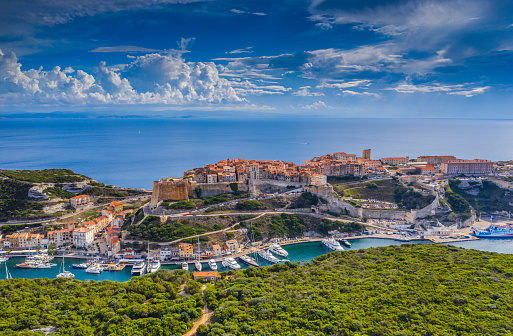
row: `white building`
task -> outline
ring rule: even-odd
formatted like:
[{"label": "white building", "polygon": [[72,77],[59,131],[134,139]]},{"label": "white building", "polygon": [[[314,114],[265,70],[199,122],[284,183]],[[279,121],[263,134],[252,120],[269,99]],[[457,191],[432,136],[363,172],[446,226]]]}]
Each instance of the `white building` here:
[{"label": "white building", "polygon": [[82,228],[78,228],[73,231],[73,244],[77,247],[88,248],[93,244],[94,240],[94,228],[90,228],[80,227]]}]

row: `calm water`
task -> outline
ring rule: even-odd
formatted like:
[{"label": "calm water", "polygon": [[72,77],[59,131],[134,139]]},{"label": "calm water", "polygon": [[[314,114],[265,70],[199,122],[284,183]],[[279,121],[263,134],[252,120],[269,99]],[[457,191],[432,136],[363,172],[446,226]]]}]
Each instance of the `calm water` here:
[{"label": "calm water", "polygon": [[361,155],[361,149],[371,148],[373,157],[433,155],[437,154],[454,155],[461,158],[481,158],[495,160],[513,159],[513,146],[503,146],[508,143],[513,143],[513,121],[507,120],[381,119],[339,119],[311,118],[242,120],[210,119],[56,119],[0,119],[0,169],[24,169],[69,168],[108,184],[127,187],[151,188],[153,180],[170,176],[182,176],[183,171],[227,158],[266,159],[280,159],[298,164],[315,156],[340,151]]},{"label": "calm water", "polygon": [[[84,262],[82,259],[65,259],[65,268],[75,274],[75,278],[81,280],[109,280],[123,282],[131,278],[131,267],[126,267],[123,271],[113,272],[109,272],[105,271],[101,274],[88,274],[82,269],[72,269],[72,264]],[[315,257],[331,252],[319,242],[312,242],[310,243],[305,243],[283,246],[289,253],[288,261],[297,262],[311,261]],[[495,239],[491,240],[481,239],[477,241],[461,242],[451,244],[457,246],[485,251],[513,254],[513,239]],[[49,269],[20,269],[15,267],[16,264],[23,262],[24,258],[12,258],[7,263],[9,271],[14,278],[55,278],[60,271],[60,266]],[[347,250],[355,250],[375,247],[406,244],[404,242],[387,239],[366,238],[351,240],[352,247],[343,247]],[[5,279],[5,267],[1,264],[0,271],[0,279]],[[166,265],[161,268],[168,269],[177,269],[181,267],[177,265]],[[265,261],[260,258],[258,261],[261,266],[267,266],[272,264]],[[218,263],[218,271],[224,271],[229,270]],[[61,258],[56,258],[52,262],[61,265]],[[193,264],[189,264],[189,271],[195,271]],[[204,270],[209,270],[207,263],[203,263]],[[247,268],[246,265],[238,260],[242,268]],[[428,243],[428,241],[417,241],[414,243]]]}]

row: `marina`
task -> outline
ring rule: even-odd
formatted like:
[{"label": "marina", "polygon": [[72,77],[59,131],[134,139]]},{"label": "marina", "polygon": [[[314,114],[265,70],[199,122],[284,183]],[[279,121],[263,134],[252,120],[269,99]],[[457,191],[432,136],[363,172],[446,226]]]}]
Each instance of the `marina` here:
[{"label": "marina", "polygon": [[[119,267],[118,271],[105,271],[99,274],[86,273],[84,269],[74,269],[73,264],[83,263],[85,259],[80,259],[68,257],[62,259],[59,255],[52,261],[60,266],[46,269],[27,269],[17,268],[16,264],[22,263],[25,259],[24,257],[12,257],[5,262],[5,266],[0,268],[0,279],[6,279],[6,269],[13,278],[55,278],[61,271],[61,263],[63,259],[64,270],[72,272],[77,280],[107,280],[123,282],[129,280],[132,276],[132,267],[121,264],[102,264],[102,267]],[[281,243],[281,247],[288,252],[288,259],[292,262],[310,262],[313,258],[333,251],[322,245],[321,239],[313,239],[309,240],[295,240]],[[465,248],[502,253],[513,254],[513,239],[483,239],[468,241],[444,242],[448,244]],[[356,250],[376,247],[412,243],[431,243],[431,240],[422,240],[406,241],[385,235],[381,238],[370,238],[348,237],[352,247],[345,247],[346,251]],[[260,266],[268,266],[273,264],[263,259],[253,252],[246,253],[257,261]],[[181,269],[183,264],[162,264],[160,269]],[[230,270],[230,268],[222,266],[222,258],[214,261],[217,266],[217,271],[221,272]],[[237,255],[232,255],[242,270],[248,267]],[[209,269],[209,262],[205,260],[202,264],[204,269]],[[195,271],[194,266],[189,267],[188,263],[184,263],[188,271]]]}]

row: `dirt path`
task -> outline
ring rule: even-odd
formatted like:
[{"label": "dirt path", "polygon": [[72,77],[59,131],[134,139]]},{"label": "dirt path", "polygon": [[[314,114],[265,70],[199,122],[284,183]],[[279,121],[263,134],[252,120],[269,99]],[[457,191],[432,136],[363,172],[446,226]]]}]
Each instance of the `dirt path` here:
[{"label": "dirt path", "polygon": [[203,292],[203,296],[205,303],[204,307],[203,308],[203,313],[200,319],[194,322],[192,329],[190,330],[185,334],[182,336],[193,336],[196,332],[199,326],[203,324],[207,324],[209,322],[213,312],[208,309],[205,297],[204,291],[206,287],[204,284],[202,288]]}]

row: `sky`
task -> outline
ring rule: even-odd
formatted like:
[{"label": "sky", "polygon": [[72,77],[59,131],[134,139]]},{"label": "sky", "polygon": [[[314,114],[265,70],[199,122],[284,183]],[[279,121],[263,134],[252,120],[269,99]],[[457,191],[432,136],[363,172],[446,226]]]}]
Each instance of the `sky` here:
[{"label": "sky", "polygon": [[240,116],[257,114],[295,116],[438,118],[478,118],[511,119],[513,60],[513,2],[494,0],[362,0],[260,1],[142,0],[2,0],[0,4],[0,114],[15,111],[47,112],[52,111],[108,111],[118,114],[129,113],[166,114],[200,111],[214,115],[224,113]]}]

